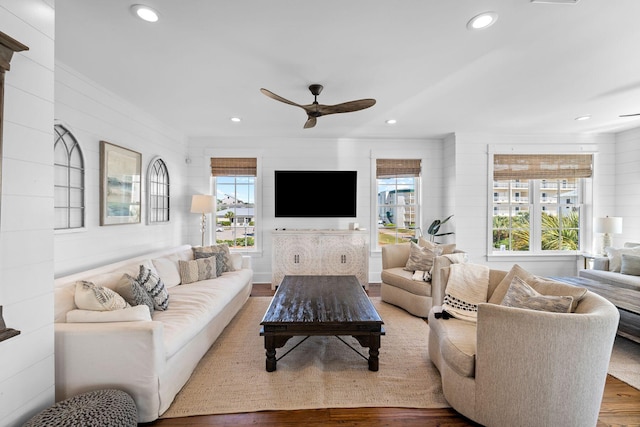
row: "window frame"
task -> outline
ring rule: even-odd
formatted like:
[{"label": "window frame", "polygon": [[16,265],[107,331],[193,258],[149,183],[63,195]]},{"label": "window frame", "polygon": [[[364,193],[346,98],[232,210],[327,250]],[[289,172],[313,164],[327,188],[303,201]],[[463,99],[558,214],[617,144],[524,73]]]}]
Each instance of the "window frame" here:
[{"label": "window frame", "polygon": [[374,200],[372,204],[372,240],[373,244],[371,246],[373,251],[380,251],[385,244],[381,245],[379,239],[379,230],[378,225],[380,208],[386,206],[399,206],[397,202],[393,204],[380,204],[379,189],[378,167],[378,160],[406,160],[417,161],[419,164],[419,171],[417,176],[410,176],[402,177],[400,173],[393,177],[396,181],[396,190],[398,189],[397,180],[404,178],[410,178],[414,180],[413,187],[414,202],[408,205],[415,207],[413,227],[414,232],[414,236],[405,240],[401,239],[398,233],[398,224],[392,229],[396,230],[394,243],[387,243],[390,244],[405,243],[416,237],[421,231],[422,217],[421,188],[424,160],[420,157],[413,157],[409,155],[396,157],[392,156],[381,155],[372,159],[372,183]]},{"label": "window frame", "polygon": [[[86,187],[86,174],[87,168],[82,147],[78,139],[75,135],[71,127],[65,123],[55,120],[54,123],[54,144],[53,151],[54,163],[53,161],[54,168],[59,167],[65,167],[67,170],[67,185],[63,187],[67,188],[67,195],[66,206],[57,206],[56,193],[55,188],[60,186],[56,183],[54,170],[54,211],[57,209],[66,209],[68,219],[71,208],[81,210],[81,225],[77,227],[56,228],[54,213],[54,234],[63,234],[68,233],[83,232],[87,231],[87,210]],[[68,135],[74,140],[74,148],[77,147],[81,165],[78,169],[80,173],[81,186],[77,188],[81,191],[81,198],[82,202],[80,207],[71,207],[71,197],[69,193],[72,187],[70,186],[71,180],[69,175],[71,167],[71,162],[69,157],[67,165],[58,164],[55,160],[56,159],[55,152],[56,143],[66,135]],[[64,129],[64,133],[60,135],[58,128]],[[70,154],[67,149],[67,156]],[[66,224],[70,224],[69,220]]]},{"label": "window frame", "polygon": [[[506,258],[527,258],[536,257],[542,259],[557,260],[563,257],[574,259],[577,254],[584,252],[591,235],[592,212],[593,194],[593,175],[589,178],[578,178],[577,188],[578,206],[580,210],[579,231],[579,248],[575,250],[542,250],[541,245],[542,234],[541,217],[542,208],[541,195],[544,190],[541,185],[542,179],[529,179],[528,194],[529,201],[528,206],[530,215],[529,238],[529,251],[502,251],[493,247],[494,182],[494,156],[508,154],[539,155],[543,154],[554,155],[577,155],[588,154],[592,155],[592,168],[595,169],[596,157],[596,151],[595,146],[587,145],[580,146],[577,150],[575,145],[568,147],[557,145],[540,145],[535,147],[512,147],[508,149],[489,146],[488,153],[488,169],[487,178],[488,182],[487,227],[487,260]],[[562,206],[566,203],[558,201],[555,206]],[[560,182],[563,178],[557,178]]]},{"label": "window frame", "polygon": [[[166,224],[171,222],[171,180],[167,164],[161,156],[155,156],[150,161],[147,168],[146,185],[147,194],[146,201],[147,201],[146,212],[147,225],[157,225]],[[153,219],[154,216],[152,211],[153,199],[163,197],[152,192],[154,182],[166,188],[166,210],[166,220],[162,220],[158,221]],[[155,165],[160,163],[160,169],[164,171],[166,178],[166,183],[162,182],[158,182],[154,180],[158,175],[154,173],[156,169]]]},{"label": "window frame", "polygon": [[[234,178],[234,188],[238,185],[237,179],[250,177],[253,178],[253,219],[253,236],[254,242],[253,246],[248,246],[240,247],[230,246],[230,251],[250,254],[261,253],[261,231],[257,225],[259,222],[259,204],[260,194],[259,189],[260,159],[254,155],[212,155],[207,157],[209,160],[208,164],[209,169],[211,193],[214,197],[214,212],[212,212],[210,232],[213,241],[217,242],[217,225],[218,199],[217,186],[218,188],[218,177],[213,174],[211,162],[213,158],[222,160],[227,159],[251,159],[255,161],[255,175],[250,175],[236,174],[230,175],[220,175],[227,177]],[[234,189],[234,198],[238,195],[238,191]]]}]

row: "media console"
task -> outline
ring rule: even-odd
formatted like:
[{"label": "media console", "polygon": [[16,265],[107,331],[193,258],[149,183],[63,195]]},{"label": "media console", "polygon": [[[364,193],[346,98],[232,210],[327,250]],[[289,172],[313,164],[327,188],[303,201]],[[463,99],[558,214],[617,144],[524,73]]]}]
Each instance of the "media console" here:
[{"label": "media console", "polygon": [[365,289],[368,289],[368,262],[369,258],[368,237],[368,232],[364,230],[333,230],[284,229],[272,231],[273,248],[272,253],[272,279],[271,286],[274,290],[282,281],[285,275],[354,275]]}]

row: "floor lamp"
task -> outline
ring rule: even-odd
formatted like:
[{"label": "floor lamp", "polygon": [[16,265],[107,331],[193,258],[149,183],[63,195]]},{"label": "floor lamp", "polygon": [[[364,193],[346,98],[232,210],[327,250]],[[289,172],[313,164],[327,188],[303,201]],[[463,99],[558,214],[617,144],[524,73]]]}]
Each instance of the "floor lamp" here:
[{"label": "floor lamp", "polygon": [[191,212],[194,213],[199,213],[202,215],[201,220],[201,239],[202,237],[201,245],[204,246],[205,233],[206,227],[206,214],[213,212],[213,196],[209,195],[192,195]]},{"label": "floor lamp", "polygon": [[601,251],[602,254],[606,254],[605,249],[611,246],[612,243],[611,238],[611,234],[618,234],[622,233],[622,217],[608,217],[596,218],[595,227],[595,231],[598,233],[603,233],[603,241]]}]

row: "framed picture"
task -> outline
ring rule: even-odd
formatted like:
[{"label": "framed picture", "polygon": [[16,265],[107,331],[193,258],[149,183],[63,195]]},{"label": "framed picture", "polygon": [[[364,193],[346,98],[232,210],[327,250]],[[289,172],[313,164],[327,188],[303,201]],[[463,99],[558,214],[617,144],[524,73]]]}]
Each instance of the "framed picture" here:
[{"label": "framed picture", "polygon": [[101,212],[100,225],[111,225],[140,223],[141,219],[141,154],[137,152],[100,140],[100,177],[101,181],[100,192],[100,206]]}]

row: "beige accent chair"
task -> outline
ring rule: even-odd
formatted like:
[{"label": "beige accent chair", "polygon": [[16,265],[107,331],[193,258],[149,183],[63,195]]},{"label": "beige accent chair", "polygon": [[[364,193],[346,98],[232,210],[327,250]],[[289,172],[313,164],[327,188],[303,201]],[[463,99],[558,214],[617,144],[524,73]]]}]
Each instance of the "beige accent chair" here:
[{"label": "beige accent chair", "polygon": [[[479,304],[477,323],[453,318],[435,318],[438,306],[429,313],[429,356],[441,374],[444,397],[455,410],[474,421],[486,426],[572,426],[579,427],[596,426],[604,389],[609,361],[620,315],[612,303],[591,292],[587,292],[579,301],[574,313],[555,313],[508,307],[491,303]],[[497,286],[508,272],[490,269],[489,301]],[[445,288],[448,278],[449,268],[444,268],[440,273],[436,286]]]},{"label": "beige accent chair", "polygon": [[[440,269],[451,265],[451,261],[445,257],[441,256],[434,258],[433,276],[431,282],[412,280],[413,272],[404,270],[410,255],[410,243],[401,243],[382,246],[381,300],[402,308],[413,315],[426,318],[433,305],[441,305],[444,295],[438,289],[432,290],[432,283],[436,282]],[[464,253],[456,249],[452,253]]]}]

